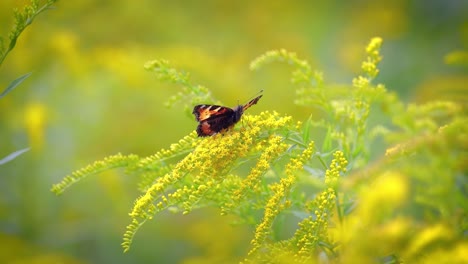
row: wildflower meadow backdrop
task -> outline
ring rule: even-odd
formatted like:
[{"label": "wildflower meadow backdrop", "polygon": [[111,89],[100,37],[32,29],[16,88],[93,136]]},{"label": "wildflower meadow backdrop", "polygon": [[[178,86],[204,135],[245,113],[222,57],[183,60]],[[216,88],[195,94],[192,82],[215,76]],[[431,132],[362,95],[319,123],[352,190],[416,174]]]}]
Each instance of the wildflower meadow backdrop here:
[{"label": "wildflower meadow backdrop", "polygon": [[[459,0],[369,1],[110,1],[4,0],[0,1],[0,263],[438,263],[467,263],[468,121],[466,114],[468,98],[468,2]],[[232,129],[200,139],[195,131],[198,123],[191,111],[196,104],[212,104],[233,107],[261,95],[256,105],[252,105]],[[219,122],[229,122],[227,115],[219,115]]]}]

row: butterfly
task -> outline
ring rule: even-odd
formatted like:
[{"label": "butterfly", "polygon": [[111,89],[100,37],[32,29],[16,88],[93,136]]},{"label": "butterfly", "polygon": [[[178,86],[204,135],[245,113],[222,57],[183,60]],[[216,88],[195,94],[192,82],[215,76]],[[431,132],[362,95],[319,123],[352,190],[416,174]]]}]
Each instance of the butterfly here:
[{"label": "butterfly", "polygon": [[239,105],[233,108],[226,107],[217,105],[196,105],[194,108],[192,113],[194,114],[196,119],[199,123],[196,130],[199,137],[211,136],[221,131],[226,130],[234,126],[240,119],[245,110],[258,102],[263,95],[259,95],[248,102],[244,105]]}]

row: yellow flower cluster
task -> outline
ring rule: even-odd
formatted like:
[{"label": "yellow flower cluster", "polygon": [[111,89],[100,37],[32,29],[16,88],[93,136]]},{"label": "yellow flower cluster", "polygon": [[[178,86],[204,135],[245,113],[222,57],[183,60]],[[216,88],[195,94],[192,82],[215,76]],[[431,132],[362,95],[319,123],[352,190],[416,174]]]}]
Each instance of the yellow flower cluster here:
[{"label": "yellow flower cluster", "polygon": [[[186,156],[175,165],[171,171],[154,179],[151,186],[147,186],[145,193],[137,199],[130,215],[133,219],[127,230],[124,240],[124,247],[127,251],[132,238],[138,227],[148,219],[152,218],[154,214],[166,209],[171,208],[177,212],[179,208],[183,209],[183,213],[188,213],[203,199],[216,200],[218,196],[234,195],[223,189],[224,184],[229,185],[232,181],[225,181],[229,173],[237,163],[238,159],[246,156],[253,150],[259,151],[263,153],[251,173],[234,193],[239,197],[249,186],[256,186],[256,181],[260,181],[260,176],[269,168],[268,164],[287,148],[279,136],[272,135],[268,137],[266,147],[258,150],[257,145],[263,145],[265,140],[258,140],[264,137],[263,133],[274,133],[275,130],[282,129],[290,125],[291,117],[282,117],[277,113],[262,112],[259,116],[244,115],[242,121],[249,129],[233,130],[202,139],[196,139],[195,131],[175,145],[171,146],[171,150],[164,150],[148,158],[142,159],[138,164],[138,170],[153,170],[159,166],[162,160],[185,151],[189,151],[194,147],[193,151]],[[235,201],[241,198],[229,198]],[[169,194],[167,190],[173,190]]]},{"label": "yellow flower cluster", "polygon": [[[173,170],[162,177],[156,179],[154,184],[147,189],[144,195],[140,196],[135,202],[132,212],[129,214],[132,218],[132,223],[127,226],[122,245],[125,252],[129,250],[133,237],[141,225],[153,217],[156,213],[161,211],[168,207],[178,199],[170,200],[164,195],[164,191],[169,187],[175,183],[182,180],[187,174],[191,165],[194,161],[194,157],[193,153],[189,153],[185,158],[175,165]],[[159,201],[155,204],[155,203],[159,198]]]},{"label": "yellow flower cluster", "polygon": [[377,65],[382,59],[380,52],[380,48],[382,44],[383,40],[379,37],[374,37],[370,42],[366,48],[367,58],[362,64],[361,68],[368,77],[359,76],[353,80],[353,86],[359,88],[367,88],[373,78],[374,79],[378,74],[379,72]]},{"label": "yellow flower cluster", "polygon": [[126,167],[133,166],[138,161],[139,157],[136,155],[129,155],[125,156],[119,153],[112,156],[107,157],[103,160],[94,162],[94,163],[74,172],[70,175],[63,178],[61,182],[53,185],[51,191],[58,195],[62,193],[66,189],[75,183],[87,176],[99,173],[103,171],[115,168],[122,167]]},{"label": "yellow flower cluster", "polygon": [[368,56],[366,62],[365,60],[362,64],[362,70],[366,73],[372,78],[376,77],[379,71],[377,68],[377,64],[382,60],[382,58],[380,54],[380,48],[382,44],[383,40],[379,37],[374,37],[366,48],[366,52]]},{"label": "yellow flower cluster", "polygon": [[177,143],[171,145],[169,149],[162,149],[156,153],[150,156],[142,158],[139,161],[136,165],[136,168],[128,168],[128,170],[138,170],[143,171],[142,179],[139,184],[139,189],[142,191],[146,191],[149,187],[153,185],[155,179],[164,175],[169,172],[172,168],[167,161],[178,156],[186,154],[193,150],[196,144],[197,140],[197,135],[195,131],[194,131],[183,138]]},{"label": "yellow flower cluster", "polygon": [[266,205],[263,220],[256,228],[254,238],[251,242],[252,248],[248,254],[250,256],[254,254],[263,246],[268,235],[270,234],[272,225],[277,215],[287,207],[288,207],[290,203],[287,199],[289,192],[297,180],[296,171],[301,170],[305,161],[307,161],[312,156],[315,146],[313,141],[308,146],[299,157],[291,159],[291,160],[286,166],[285,170],[286,178],[281,179],[279,183],[271,185],[270,188],[273,193]]},{"label": "yellow flower cluster", "polygon": [[299,227],[295,235],[295,245],[298,249],[296,257],[301,258],[307,258],[311,256],[311,252],[316,249],[316,245],[321,241],[324,242],[328,241],[328,223],[329,219],[332,215],[332,211],[335,205],[336,194],[333,188],[328,188],[317,196],[314,201],[314,216],[310,216],[299,223]]},{"label": "yellow flower cluster", "polygon": [[261,181],[261,177],[265,174],[266,171],[270,169],[270,164],[278,157],[287,149],[288,145],[283,142],[283,138],[275,135],[271,135],[266,141],[265,147],[262,143],[263,151],[255,166],[251,170],[249,174],[241,183],[239,188],[235,190],[232,196],[232,202],[226,205],[227,208],[223,208],[223,214],[226,214],[226,211],[237,206],[240,200],[249,198],[252,193],[260,193],[259,185]]},{"label": "yellow flower cluster", "polygon": [[31,103],[25,108],[24,119],[24,124],[27,130],[31,147],[33,150],[40,151],[43,145],[45,138],[44,133],[46,126],[48,113],[47,109],[45,105],[40,103]]},{"label": "yellow flower cluster", "polygon": [[[409,192],[409,182],[405,175],[395,172],[386,172],[378,176],[371,186],[365,186],[359,191],[360,203],[356,210],[342,222],[342,227],[336,230],[336,237],[343,246],[341,250],[344,258],[349,259],[354,259],[358,258],[369,264],[376,256],[386,254],[383,250],[389,252],[398,248],[405,244],[411,223],[400,217],[392,219],[388,217],[397,211],[407,200]],[[387,242],[385,244],[374,242],[380,239]]]},{"label": "yellow flower cluster", "polygon": [[371,81],[367,78],[362,76],[358,76],[357,78],[354,78],[352,82],[354,87],[365,88],[369,86],[370,82]]},{"label": "yellow flower cluster", "polygon": [[334,158],[325,174],[325,181],[327,189],[317,195],[311,208],[314,210],[314,216],[310,216],[304,220],[299,224],[299,228],[294,236],[298,250],[297,257],[302,258],[306,258],[311,256],[311,253],[319,241],[326,242],[329,240],[328,235],[328,222],[332,214],[337,199],[335,190],[337,186],[340,174],[346,172],[347,161],[342,151],[336,151],[334,154]]},{"label": "yellow flower cluster", "polygon": [[331,163],[329,169],[326,171],[325,176],[325,183],[327,187],[335,189],[337,186],[340,175],[342,173],[346,172],[346,167],[348,163],[342,151],[336,151],[334,154],[334,158]]}]

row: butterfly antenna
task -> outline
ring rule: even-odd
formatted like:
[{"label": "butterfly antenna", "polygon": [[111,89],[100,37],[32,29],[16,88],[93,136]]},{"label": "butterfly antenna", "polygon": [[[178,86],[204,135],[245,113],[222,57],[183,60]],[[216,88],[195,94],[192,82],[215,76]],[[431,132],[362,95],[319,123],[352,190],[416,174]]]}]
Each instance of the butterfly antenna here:
[{"label": "butterfly antenna", "polygon": [[263,89],[259,91],[254,97],[256,97],[262,94],[264,90]]},{"label": "butterfly antenna", "polygon": [[254,96],[250,98],[248,102],[250,102],[255,98],[260,96],[260,98],[264,90],[263,89],[261,90],[254,95]]}]

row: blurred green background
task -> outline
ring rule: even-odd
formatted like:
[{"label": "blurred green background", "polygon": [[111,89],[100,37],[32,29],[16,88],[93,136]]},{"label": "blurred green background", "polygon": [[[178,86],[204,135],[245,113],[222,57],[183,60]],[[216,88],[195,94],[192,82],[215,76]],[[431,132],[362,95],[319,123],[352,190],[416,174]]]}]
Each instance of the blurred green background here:
[{"label": "blurred green background", "polygon": [[[231,106],[245,101],[264,88],[263,100],[251,111],[273,110],[292,115],[300,121],[309,116],[309,110],[293,105],[294,91],[289,82],[290,74],[287,65],[277,65],[251,73],[248,67],[251,60],[269,50],[283,48],[297,53],[299,57],[308,60],[315,69],[323,71],[326,83],[347,84],[359,73],[365,46],[372,36],[381,36],[384,40],[381,73],[376,81],[397,92],[406,102],[421,102],[433,99],[451,99],[466,102],[467,67],[458,65],[446,65],[444,58],[449,52],[468,48],[468,1],[459,0],[333,1],[110,1],[70,0],[57,2],[56,8],[40,15],[19,39],[16,47],[0,68],[0,91],[17,77],[32,71],[32,76],[0,101],[0,158],[25,147],[31,147],[30,151],[0,168],[0,263],[48,263],[59,260],[68,263],[143,263],[157,260],[161,263],[216,263],[241,259],[248,249],[251,236],[249,228],[230,226],[230,219],[218,216],[218,211],[202,210],[183,217],[168,214],[159,216],[139,232],[129,253],[122,254],[121,238],[129,219],[127,215],[137,194],[135,180],[118,171],[108,172],[82,181],[60,197],[55,197],[48,189],[65,175],[93,161],[118,152],[147,156],[176,141],[196,128],[196,121],[181,107],[166,108],[163,103],[181,88],[159,82],[152,73],[143,70],[144,62],[155,59],[167,59],[176,67],[190,72],[193,82],[207,86],[218,99]],[[22,8],[29,1],[1,0],[0,5],[0,34],[6,38],[13,24],[13,8]]]}]

